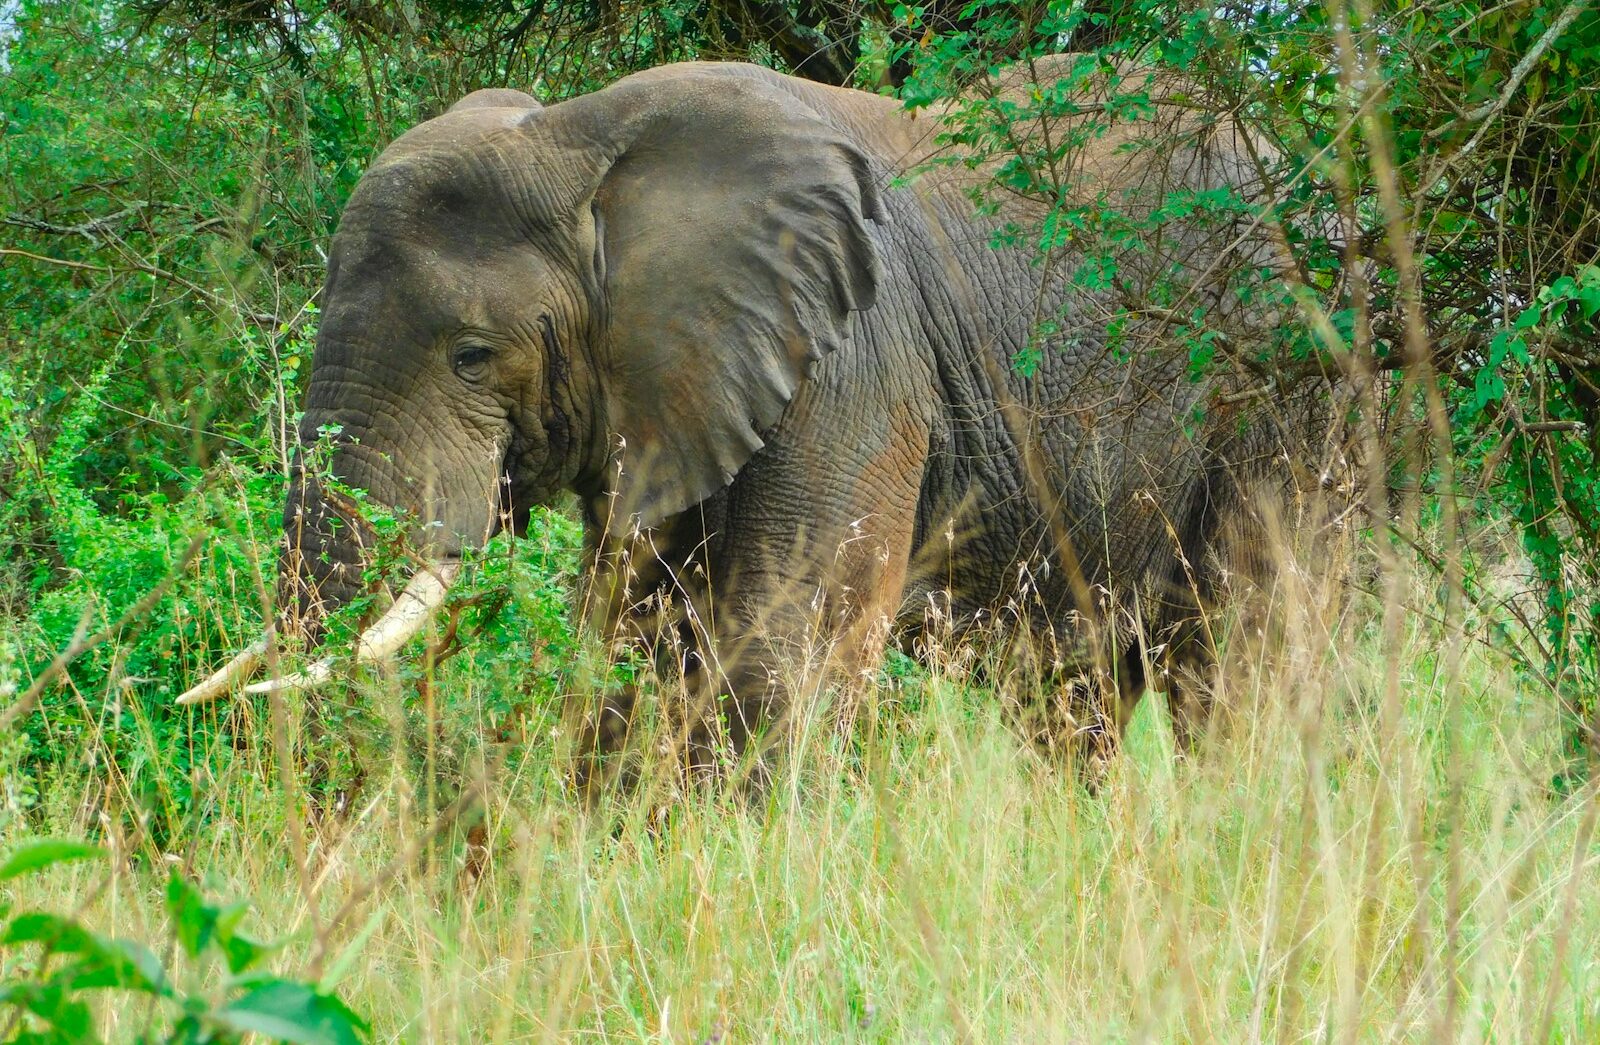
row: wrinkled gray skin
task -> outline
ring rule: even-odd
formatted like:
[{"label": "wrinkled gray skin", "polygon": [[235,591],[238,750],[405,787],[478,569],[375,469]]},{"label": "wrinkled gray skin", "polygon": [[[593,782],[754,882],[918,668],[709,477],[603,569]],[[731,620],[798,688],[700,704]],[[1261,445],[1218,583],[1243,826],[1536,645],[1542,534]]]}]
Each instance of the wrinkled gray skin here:
[{"label": "wrinkled gray skin", "polygon": [[[655,69],[544,110],[516,91],[481,91],[394,141],[357,186],[334,238],[301,440],[339,425],[330,468],[343,481],[418,516],[418,548],[448,559],[569,490],[584,507],[599,624],[649,637],[665,618],[691,648],[716,650],[721,685],[709,685],[701,653],[679,663],[719,706],[734,748],[786,707],[782,673],[801,644],[831,642],[838,671],[869,666],[890,621],[904,633],[934,604],[958,626],[1021,605],[1035,630],[1101,635],[1125,694],[1135,700],[1144,683],[1127,616],[1168,648],[1204,658],[1185,626],[1213,587],[1217,544],[1244,455],[1232,414],[1198,432],[1183,423],[1217,388],[1191,382],[1171,351],[1107,352],[1106,323],[1118,299],[1073,288],[1063,276],[1079,267],[1070,247],[1047,272],[1024,251],[995,250],[964,192],[971,175],[936,170],[907,187],[892,180],[930,154],[935,118],[909,118],[894,101],[733,64],[685,64]],[[313,634],[321,613],[357,592],[361,527],[329,523],[340,513],[302,473],[287,503],[284,585]],[[1152,199],[1167,188],[1248,182],[1251,165],[1227,124],[1157,160],[1117,152],[1118,136],[1088,146],[1076,162],[1087,199],[1104,190]],[[1124,259],[1124,277],[1154,271],[1176,258],[1195,274],[1190,299],[1249,331],[1250,317],[1226,315],[1228,298],[1201,278],[1214,261],[1264,257],[1264,240],[1173,229],[1154,256]],[[1063,322],[1032,377],[1009,365],[1036,325],[1064,303]],[[619,697],[596,740],[604,748],[620,743],[628,700]],[[1130,325],[1130,346],[1166,329],[1151,319]],[[668,614],[649,616],[649,596],[660,595]]]}]

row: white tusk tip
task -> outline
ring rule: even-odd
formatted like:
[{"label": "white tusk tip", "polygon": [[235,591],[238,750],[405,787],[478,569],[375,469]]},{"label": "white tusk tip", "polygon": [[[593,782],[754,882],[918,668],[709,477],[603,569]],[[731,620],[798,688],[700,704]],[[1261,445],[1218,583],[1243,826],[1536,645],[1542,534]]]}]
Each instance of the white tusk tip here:
[{"label": "white tusk tip", "polygon": [[263,638],[247,647],[205,680],[182,693],[175,701],[176,705],[187,706],[211,702],[226,694],[234,684],[252,673],[260,663],[266,652],[267,640]]},{"label": "white tusk tip", "polygon": [[332,676],[332,659],[324,658],[312,663],[303,671],[249,685],[242,691],[246,694],[257,695],[296,690],[303,690],[315,688],[328,681]]}]

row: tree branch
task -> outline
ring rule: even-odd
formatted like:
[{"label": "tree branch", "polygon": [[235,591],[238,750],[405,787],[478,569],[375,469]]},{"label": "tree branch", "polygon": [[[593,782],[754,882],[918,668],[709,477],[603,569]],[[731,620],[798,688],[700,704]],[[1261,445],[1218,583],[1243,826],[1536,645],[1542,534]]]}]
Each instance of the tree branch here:
[{"label": "tree branch", "polygon": [[1589,0],[1571,0],[1556,20],[1513,69],[1508,83],[1497,98],[1466,114],[1463,121],[1470,123],[1484,121],[1462,150],[1451,159],[1456,162],[1466,158],[1474,152],[1496,117],[1505,110],[1525,79],[1549,47],[1558,39],[1589,4]]},{"label": "tree branch", "polygon": [[[260,312],[245,307],[170,271],[135,259],[127,264],[133,270],[157,277],[173,283],[201,297],[215,306],[235,312],[260,326],[274,328],[283,322],[274,313]],[[47,256],[16,248],[0,248],[0,255],[18,256],[43,263],[83,270],[114,274],[120,271],[117,267],[75,261]]]},{"label": "tree branch", "polygon": [[855,64],[853,55],[847,55],[845,45],[830,38],[820,30],[801,23],[781,0],[720,0],[724,13],[754,29],[779,55],[795,74],[816,81],[838,86],[847,86],[853,77]]}]

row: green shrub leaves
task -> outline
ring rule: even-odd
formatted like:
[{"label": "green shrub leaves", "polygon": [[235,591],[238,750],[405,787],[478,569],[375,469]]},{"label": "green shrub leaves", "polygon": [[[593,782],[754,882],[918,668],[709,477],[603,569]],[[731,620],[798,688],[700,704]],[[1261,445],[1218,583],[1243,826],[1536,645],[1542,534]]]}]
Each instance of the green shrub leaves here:
[{"label": "green shrub leaves", "polygon": [[[0,984],[0,1026],[9,1025],[14,1033],[8,1040],[76,1045],[97,1040],[91,992],[118,991],[147,996],[161,1005],[150,1010],[152,1026],[140,1040],[180,1045],[239,1042],[249,1033],[296,1045],[358,1045],[368,1037],[368,1024],[334,995],[315,986],[260,971],[257,964],[280,946],[259,943],[238,930],[248,905],[213,906],[175,869],[167,880],[166,905],[173,939],[196,973],[179,982],[151,949],[138,941],[104,936],[88,928],[79,918],[38,910],[12,915],[0,929],[0,952],[30,951],[31,959],[18,962],[5,953],[5,966],[13,970]],[[0,865],[0,880],[42,872],[54,865],[105,858],[104,849],[73,841],[43,840],[18,846]],[[225,973],[206,974],[220,955]]]}]

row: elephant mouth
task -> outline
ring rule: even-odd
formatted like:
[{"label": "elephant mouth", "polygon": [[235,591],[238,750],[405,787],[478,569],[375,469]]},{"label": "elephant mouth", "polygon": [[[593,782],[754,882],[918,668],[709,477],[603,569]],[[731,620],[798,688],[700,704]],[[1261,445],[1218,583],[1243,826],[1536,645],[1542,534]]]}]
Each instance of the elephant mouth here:
[{"label": "elephant mouth", "polygon": [[[458,558],[444,558],[418,568],[388,610],[362,632],[354,644],[353,664],[370,664],[388,659],[414,637],[443,603],[462,566]],[[199,705],[219,699],[253,676],[267,658],[273,642],[275,628],[269,627],[264,635],[235,656],[214,673],[176,698],[177,705]],[[243,686],[243,694],[258,694],[315,688],[333,678],[338,658],[326,653],[300,671]]]}]

